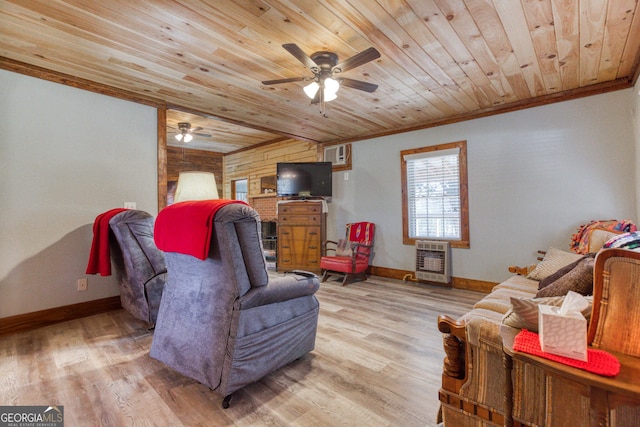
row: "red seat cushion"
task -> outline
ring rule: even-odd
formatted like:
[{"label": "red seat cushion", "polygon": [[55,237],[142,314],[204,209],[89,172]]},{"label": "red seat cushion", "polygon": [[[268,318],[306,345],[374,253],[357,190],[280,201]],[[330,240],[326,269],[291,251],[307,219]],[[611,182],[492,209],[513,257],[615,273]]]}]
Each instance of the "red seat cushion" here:
[{"label": "red seat cushion", "polygon": [[325,256],[321,258],[320,265],[321,269],[339,272],[348,273],[362,273],[367,269],[368,265],[368,259],[357,259],[355,271],[352,270],[352,257],[330,256]]}]

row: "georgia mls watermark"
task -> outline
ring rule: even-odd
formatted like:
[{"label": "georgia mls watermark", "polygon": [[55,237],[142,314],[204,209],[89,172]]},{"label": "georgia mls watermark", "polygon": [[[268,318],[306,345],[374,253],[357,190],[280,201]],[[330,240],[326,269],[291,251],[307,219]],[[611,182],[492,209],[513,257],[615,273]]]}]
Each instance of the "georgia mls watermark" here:
[{"label": "georgia mls watermark", "polygon": [[0,406],[0,427],[64,427],[64,406]]}]

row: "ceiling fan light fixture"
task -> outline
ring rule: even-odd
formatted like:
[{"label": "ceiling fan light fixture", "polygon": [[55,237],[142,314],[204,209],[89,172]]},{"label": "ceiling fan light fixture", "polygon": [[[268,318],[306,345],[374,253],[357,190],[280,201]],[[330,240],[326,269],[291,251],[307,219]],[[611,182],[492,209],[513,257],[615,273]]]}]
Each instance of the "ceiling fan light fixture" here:
[{"label": "ceiling fan light fixture", "polygon": [[324,92],[324,101],[327,102],[337,99],[337,92],[341,86],[338,81],[329,77],[324,79],[321,86],[317,81],[312,82],[303,88],[304,92],[310,99],[314,99],[317,93],[322,85]]},{"label": "ceiling fan light fixture", "polygon": [[178,124],[178,128],[180,132],[175,135],[175,138],[180,142],[186,142],[186,143],[190,142],[193,138],[193,137],[190,132],[191,132],[191,127],[190,123],[186,122],[181,122],[179,123]]},{"label": "ceiling fan light fixture", "polygon": [[303,89],[305,93],[310,99],[314,99],[315,96],[320,86],[315,80],[308,85],[303,88]]},{"label": "ceiling fan light fixture", "polygon": [[332,78],[329,77],[324,80],[324,88],[325,100],[329,100],[325,98],[327,98],[329,94],[331,94],[335,95],[339,89],[340,85],[338,81]]},{"label": "ceiling fan light fixture", "polygon": [[337,94],[333,92],[328,92],[325,88],[324,97],[324,101],[327,102],[335,100],[337,98]]}]

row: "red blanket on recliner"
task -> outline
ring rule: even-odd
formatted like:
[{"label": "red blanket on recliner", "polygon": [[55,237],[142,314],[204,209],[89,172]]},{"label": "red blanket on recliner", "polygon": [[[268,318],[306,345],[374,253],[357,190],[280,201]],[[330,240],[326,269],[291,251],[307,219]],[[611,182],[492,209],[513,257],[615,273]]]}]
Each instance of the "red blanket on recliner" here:
[{"label": "red blanket on recliner", "polygon": [[93,229],[93,237],[86,274],[99,274],[102,276],[111,276],[111,265],[109,239],[109,223],[110,219],[117,214],[127,209],[123,208],[116,208],[105,212],[97,216],[94,222]]},{"label": "red blanket on recliner", "polygon": [[154,239],[157,247],[164,252],[176,252],[193,256],[202,260],[206,259],[209,253],[211,238],[213,230],[213,220],[216,213],[219,209],[231,203],[238,203],[247,204],[241,201],[217,199],[218,200],[186,201],[173,204],[165,208],[159,213],[154,226]]}]

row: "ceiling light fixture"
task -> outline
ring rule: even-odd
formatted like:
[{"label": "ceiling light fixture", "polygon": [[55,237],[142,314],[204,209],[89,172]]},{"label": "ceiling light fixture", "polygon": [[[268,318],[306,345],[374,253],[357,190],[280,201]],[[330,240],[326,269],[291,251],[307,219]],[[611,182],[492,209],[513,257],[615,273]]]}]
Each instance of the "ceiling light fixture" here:
[{"label": "ceiling light fixture", "polygon": [[320,81],[320,84],[316,81],[311,82],[309,85],[305,86],[303,90],[308,97],[313,100],[321,86],[325,89],[323,91],[324,97],[324,101],[327,102],[337,99],[337,91],[339,90],[340,86],[339,82],[332,78],[328,77]]},{"label": "ceiling light fixture", "polygon": [[325,113],[325,103],[337,99],[337,92],[340,88],[340,84],[338,80],[332,78],[322,74],[319,74],[316,79],[306,86],[303,89],[305,93],[311,100],[312,104],[320,103],[320,113],[323,117],[327,117]]},{"label": "ceiling light fixture", "polygon": [[327,117],[325,113],[325,103],[337,99],[337,92],[341,86],[349,87],[370,93],[377,89],[379,85],[343,77],[334,78],[335,75],[365,64],[380,57],[380,53],[372,47],[340,62],[336,53],[328,51],[318,51],[309,56],[296,44],[288,43],[281,46],[308,68],[315,75],[310,78],[301,76],[261,81],[266,85],[305,81],[312,82],[303,88],[305,93],[311,100],[311,104],[320,104],[320,113],[323,117]]},{"label": "ceiling light fixture", "polygon": [[179,142],[183,142],[187,143],[191,141],[193,137],[190,132],[191,132],[191,127],[190,123],[185,122],[181,122],[179,123],[178,124],[178,128],[180,132],[180,133],[176,134],[175,137]]}]

